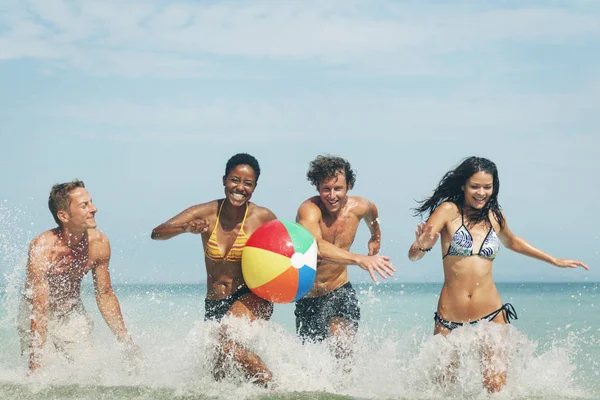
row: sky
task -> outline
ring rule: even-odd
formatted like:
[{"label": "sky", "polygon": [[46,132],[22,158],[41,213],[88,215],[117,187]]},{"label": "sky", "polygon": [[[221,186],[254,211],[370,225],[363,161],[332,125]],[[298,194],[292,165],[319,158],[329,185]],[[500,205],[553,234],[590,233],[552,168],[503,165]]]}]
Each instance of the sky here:
[{"label": "sky", "polygon": [[[592,271],[561,269],[502,249],[493,266],[496,281],[600,281],[600,240],[597,202],[600,197],[600,1],[485,1],[455,2],[323,0],[285,1],[120,1],[3,0],[0,7],[0,263],[3,280],[23,273],[28,240],[55,225],[46,203],[52,184],[82,178],[98,209],[98,226],[112,241],[112,280],[117,283],[198,283],[206,280],[200,238],[186,234],[164,242],[150,240],[151,229],[187,207],[224,196],[221,180],[227,158],[240,151],[256,155],[263,169],[252,201],[271,209],[281,219],[293,220],[300,202],[317,193],[305,178],[309,162],[321,153],[346,157],[358,174],[352,194],[367,197],[379,207],[382,230],[382,254],[389,255],[398,270],[393,282],[441,282],[443,277],[439,247],[416,264],[405,257],[419,219],[411,214],[416,201],[430,195],[444,173],[470,155],[486,157],[497,163],[501,183],[499,199],[511,231],[554,256],[586,261]],[[362,224],[351,251],[365,254],[369,234]],[[351,280],[366,281],[369,276],[354,265],[350,267]]]}]

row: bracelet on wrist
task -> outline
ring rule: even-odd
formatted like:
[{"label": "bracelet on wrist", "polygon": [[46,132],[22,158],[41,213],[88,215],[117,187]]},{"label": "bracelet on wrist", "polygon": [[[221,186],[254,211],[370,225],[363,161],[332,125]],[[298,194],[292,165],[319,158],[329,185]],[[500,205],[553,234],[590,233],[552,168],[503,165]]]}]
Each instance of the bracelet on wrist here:
[{"label": "bracelet on wrist", "polygon": [[422,252],[429,252],[431,249],[432,251],[432,247],[425,249],[424,249],[420,247],[418,247],[418,250]]}]

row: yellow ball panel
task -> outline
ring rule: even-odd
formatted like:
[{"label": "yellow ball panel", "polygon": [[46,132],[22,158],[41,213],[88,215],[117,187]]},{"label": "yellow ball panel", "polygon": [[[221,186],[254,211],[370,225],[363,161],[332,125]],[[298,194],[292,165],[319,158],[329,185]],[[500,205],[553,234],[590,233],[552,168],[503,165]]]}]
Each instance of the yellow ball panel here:
[{"label": "yellow ball panel", "polygon": [[254,247],[245,247],[242,256],[242,270],[245,282],[249,288],[255,288],[261,286],[277,277],[291,266],[290,258],[277,253]]}]

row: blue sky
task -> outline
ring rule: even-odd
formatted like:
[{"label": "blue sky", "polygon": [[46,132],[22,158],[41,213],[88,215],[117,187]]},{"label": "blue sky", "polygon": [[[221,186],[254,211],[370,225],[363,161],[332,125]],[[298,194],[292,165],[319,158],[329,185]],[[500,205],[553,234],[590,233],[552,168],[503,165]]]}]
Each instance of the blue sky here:
[{"label": "blue sky", "polygon": [[[109,235],[113,248],[113,277],[116,282],[199,282],[205,278],[200,240],[190,234],[163,243],[149,240],[150,229],[187,207],[222,195],[221,178],[226,160],[236,152],[248,152],[259,158],[263,171],[253,200],[272,209],[281,219],[293,219],[299,203],[316,192],[304,178],[310,159],[328,152],[348,158],[359,174],[353,194],[369,197],[380,209],[383,237],[382,253],[391,256],[398,270],[397,281],[441,281],[442,273],[439,249],[415,264],[405,258],[418,220],[410,215],[415,201],[430,193],[444,173],[466,156],[479,155],[497,162],[501,181],[500,201],[512,231],[554,255],[581,259],[593,269],[564,271],[503,249],[493,265],[497,281],[531,281],[600,280],[598,223],[600,124],[600,3],[596,1],[473,2],[331,1],[116,1],[4,0],[0,6],[0,164],[0,229],[2,273],[20,273],[28,240],[54,225],[46,203],[51,184],[78,178],[84,180],[97,205],[99,228]],[[368,232],[363,225],[352,251],[365,252]],[[352,267],[351,279],[364,280],[368,276]]]}]

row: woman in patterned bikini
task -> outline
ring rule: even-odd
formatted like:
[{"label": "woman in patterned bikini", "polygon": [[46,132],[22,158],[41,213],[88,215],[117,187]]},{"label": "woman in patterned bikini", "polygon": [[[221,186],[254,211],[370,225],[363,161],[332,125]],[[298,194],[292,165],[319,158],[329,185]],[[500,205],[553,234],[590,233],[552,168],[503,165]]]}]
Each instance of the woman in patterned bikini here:
[{"label": "woman in patterned bikini", "polygon": [[[152,239],[166,240],[186,232],[201,235],[204,251],[207,276],[207,293],[205,301],[205,320],[220,321],[224,316],[243,317],[253,321],[257,319],[269,319],[273,310],[272,304],[254,295],[247,287],[242,276],[241,261],[243,247],[251,234],[264,223],[277,218],[270,210],[250,202],[260,174],[259,162],[249,154],[242,153],[235,155],[228,160],[223,178],[225,198],[193,206],[189,208],[155,228],[152,232]],[[242,368],[249,379],[256,383],[266,385],[272,380],[272,374],[259,357],[228,337],[225,329],[221,329],[220,346],[217,352],[214,375],[217,380],[224,376],[223,364],[226,357],[232,357]]]},{"label": "woman in patterned bikini", "polygon": [[[503,324],[509,323],[511,318],[518,318],[511,303],[503,304],[492,277],[492,263],[498,252],[500,242],[507,248],[524,255],[564,268],[588,267],[580,261],[556,258],[534,247],[524,239],[513,234],[509,229],[504,215],[498,203],[499,182],[496,164],[484,158],[471,157],[464,160],[459,166],[445,174],[431,197],[422,201],[415,214],[428,216],[427,222],[417,225],[416,239],[409,249],[408,257],[412,261],[417,261],[430,251],[441,234],[441,248],[443,256],[444,283],[439,299],[437,311],[434,315],[435,325],[434,334],[449,335],[453,330],[466,324],[473,325],[482,320]],[[505,371],[499,371],[487,367],[484,371],[484,385],[488,391],[495,392],[501,389],[506,379]],[[491,355],[487,354],[484,358],[489,359]]]}]

